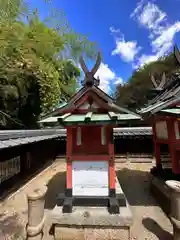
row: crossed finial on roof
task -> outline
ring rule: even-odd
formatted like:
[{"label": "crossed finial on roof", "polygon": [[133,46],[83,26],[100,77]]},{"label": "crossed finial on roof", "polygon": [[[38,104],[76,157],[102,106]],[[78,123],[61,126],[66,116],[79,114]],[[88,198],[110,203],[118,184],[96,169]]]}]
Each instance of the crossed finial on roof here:
[{"label": "crossed finial on roof", "polygon": [[151,80],[155,89],[160,90],[162,90],[166,82],[166,75],[164,71],[161,77],[160,83],[157,83],[156,79],[155,79],[154,75],[151,75]]},{"label": "crossed finial on roof", "polygon": [[91,71],[89,71],[82,57],[81,56],[79,61],[82,69],[85,74],[84,83],[85,86],[94,86],[92,85],[98,86],[100,82],[100,80],[98,77],[97,80],[94,76],[97,71],[98,70],[101,63],[101,55],[99,51],[98,53],[95,65],[94,66]]},{"label": "crossed finial on roof", "polygon": [[176,44],[174,47],[174,54],[179,64],[180,64],[180,53]]},{"label": "crossed finial on roof", "polygon": [[[151,80],[155,89],[160,90],[162,90],[166,82],[166,75],[163,71],[163,73],[161,77],[160,83],[157,83],[157,82],[154,76],[152,74],[151,76]],[[180,65],[180,53],[176,44],[174,47],[174,55]]]}]

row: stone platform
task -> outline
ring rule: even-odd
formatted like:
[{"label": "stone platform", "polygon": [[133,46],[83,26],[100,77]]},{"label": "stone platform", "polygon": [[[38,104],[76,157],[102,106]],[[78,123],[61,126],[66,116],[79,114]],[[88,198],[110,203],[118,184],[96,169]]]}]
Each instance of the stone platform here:
[{"label": "stone platform", "polygon": [[[51,234],[53,234],[55,240],[67,240],[96,239],[100,240],[101,239],[126,240],[130,239],[130,228],[133,222],[132,214],[127,200],[126,201],[126,206],[120,206],[120,214],[109,214],[109,213],[106,207],[83,207],[77,206],[73,207],[73,213],[62,213],[62,207],[56,205],[52,211],[49,217],[50,221],[52,225]],[[123,194],[122,188],[117,180],[116,189],[117,194]]]}]

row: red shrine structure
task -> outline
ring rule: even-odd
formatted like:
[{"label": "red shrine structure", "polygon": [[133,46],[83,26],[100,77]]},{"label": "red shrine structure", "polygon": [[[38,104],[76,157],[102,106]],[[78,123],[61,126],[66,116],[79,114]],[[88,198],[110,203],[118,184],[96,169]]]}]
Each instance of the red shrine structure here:
[{"label": "red shrine structure", "polygon": [[[138,112],[145,118],[151,118],[152,122],[154,147],[156,160],[156,172],[161,172],[168,169],[172,172],[174,176],[180,176],[180,115],[180,67],[176,72],[170,76],[166,76],[165,73],[163,75],[159,85],[156,81],[152,76],[152,81],[154,85],[157,92],[158,92],[155,98],[152,99],[145,108],[142,109]],[[174,49],[174,54],[178,63],[180,64],[180,54],[176,45]],[[164,157],[166,152],[166,158]]]},{"label": "red shrine structure", "polygon": [[55,110],[46,117],[54,118],[58,119],[60,125],[65,127],[67,131],[66,156],[67,165],[66,178],[66,190],[64,195],[60,195],[58,199],[58,204],[63,206],[63,212],[72,212],[73,206],[107,206],[110,213],[119,213],[119,205],[122,199],[122,196],[117,196],[116,191],[116,179],[114,155],[113,128],[127,122],[133,123],[138,121],[142,118],[137,114],[116,105],[111,97],[109,96],[98,87],[100,80],[94,77],[101,63],[100,53],[99,52],[96,63],[91,71],[88,70],[83,59],[80,59],[80,63],[85,75],[83,87],[65,104],[61,107]]}]

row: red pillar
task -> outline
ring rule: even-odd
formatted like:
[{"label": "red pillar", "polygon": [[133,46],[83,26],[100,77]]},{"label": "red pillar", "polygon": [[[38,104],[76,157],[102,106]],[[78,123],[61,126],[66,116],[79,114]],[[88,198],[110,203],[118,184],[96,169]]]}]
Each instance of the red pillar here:
[{"label": "red pillar", "polygon": [[152,128],[153,132],[153,136],[154,150],[156,162],[156,167],[158,168],[162,168],[161,160],[160,151],[160,145],[157,141],[156,132],[156,122],[154,117],[153,122]]},{"label": "red pillar", "polygon": [[113,128],[110,128],[108,129],[109,133],[108,149],[109,157],[109,185],[110,193],[115,194],[116,184],[115,185],[116,181],[115,166],[115,164],[114,160],[115,160],[114,154],[114,150],[113,133]]},{"label": "red pillar", "polygon": [[168,136],[168,142],[170,154],[172,162],[172,172],[176,174],[179,174],[180,173],[180,169],[178,160],[178,156],[175,148],[174,147],[174,143],[176,142],[176,138],[174,124],[174,120],[172,118],[168,118],[167,120]]},{"label": "red pillar", "polygon": [[66,145],[66,164],[67,168],[66,173],[66,188],[71,190],[72,190],[72,129],[71,127],[67,127],[67,135],[66,142],[67,140]]}]

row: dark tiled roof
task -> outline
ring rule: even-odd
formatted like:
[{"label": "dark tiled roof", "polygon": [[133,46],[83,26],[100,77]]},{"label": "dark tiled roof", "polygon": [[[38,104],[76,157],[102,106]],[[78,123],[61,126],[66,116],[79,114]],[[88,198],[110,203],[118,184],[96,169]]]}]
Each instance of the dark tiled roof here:
[{"label": "dark tiled roof", "polygon": [[[2,149],[23,145],[38,142],[46,140],[55,139],[66,139],[66,130],[64,129],[45,129],[41,130],[10,130],[0,131],[0,149]],[[151,136],[152,134],[152,128],[150,127],[132,127],[128,128],[115,128],[114,130],[114,134],[115,138],[121,136],[127,137],[128,136]]]},{"label": "dark tiled roof", "polygon": [[40,129],[36,130],[0,130],[0,141],[5,140],[21,138],[35,137],[57,135],[59,134],[61,130],[57,129]]},{"label": "dark tiled roof", "polygon": [[58,131],[60,130],[8,130],[2,131],[1,129],[0,134],[0,149],[3,149],[18,146],[33,143],[42,141],[47,140],[59,138],[63,137],[63,135]]},{"label": "dark tiled roof", "polygon": [[41,136],[31,137],[19,138],[15,139],[1,140],[0,143],[0,149],[2,149],[12,147],[28,144],[42,141],[47,140],[58,138],[59,138],[59,135],[58,134],[54,134],[52,135]]},{"label": "dark tiled roof", "polygon": [[129,127],[125,128],[114,128],[114,136],[143,136],[147,135],[151,136],[152,134],[152,127]]}]

